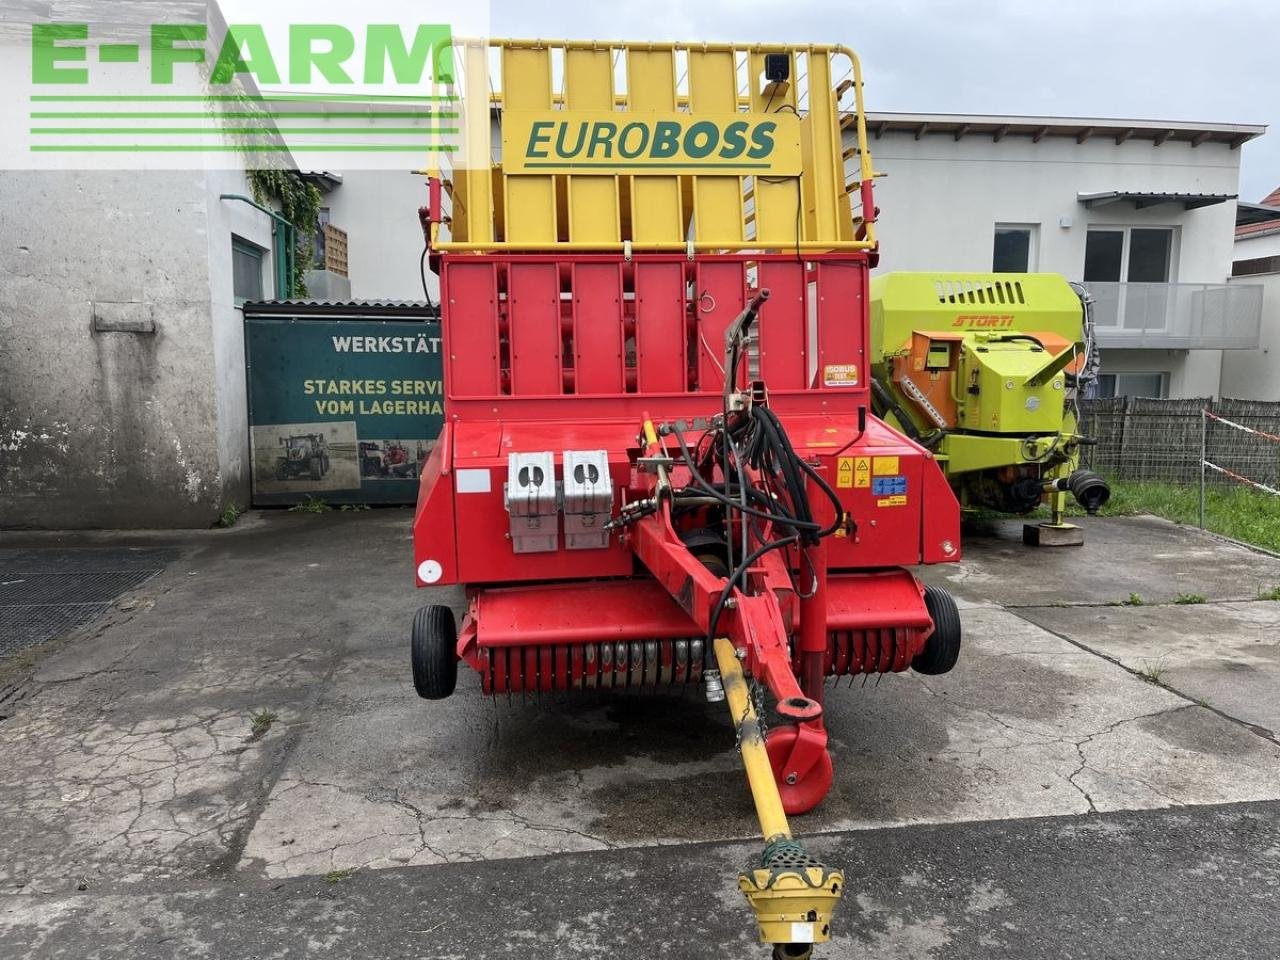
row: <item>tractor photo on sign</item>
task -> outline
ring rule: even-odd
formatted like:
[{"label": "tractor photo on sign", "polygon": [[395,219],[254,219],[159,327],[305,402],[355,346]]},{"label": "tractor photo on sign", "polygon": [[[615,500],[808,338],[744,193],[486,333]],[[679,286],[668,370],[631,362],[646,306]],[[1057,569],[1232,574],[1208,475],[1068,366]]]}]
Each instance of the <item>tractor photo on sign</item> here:
[{"label": "tractor photo on sign", "polygon": [[281,437],[279,441],[284,451],[277,461],[276,472],[276,480],[285,481],[302,477],[306,477],[314,481],[321,481],[331,468],[331,463],[325,438],[320,434],[309,434],[299,436]]}]

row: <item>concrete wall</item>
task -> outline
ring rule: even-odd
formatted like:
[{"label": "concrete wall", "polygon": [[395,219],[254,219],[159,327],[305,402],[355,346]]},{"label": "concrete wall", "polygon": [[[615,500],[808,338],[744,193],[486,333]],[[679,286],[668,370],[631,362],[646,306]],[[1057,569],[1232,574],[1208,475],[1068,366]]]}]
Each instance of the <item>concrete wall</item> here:
[{"label": "concrete wall", "polygon": [[210,299],[210,327],[214,364],[214,387],[217,406],[217,443],[224,502],[246,506],[250,498],[250,459],[243,312],[234,302],[231,237],[236,236],[266,250],[263,260],[263,291],[266,298],[291,296],[291,291],[274,291],[275,266],[272,251],[272,221],[267,215],[242,202],[219,199],[225,193],[252,197],[252,189],[243,170],[210,170],[206,176],[207,221],[203,229],[207,238]]},{"label": "concrete wall", "polygon": [[[323,204],[331,209],[331,222],[348,233],[351,298],[359,300],[389,300],[422,301],[423,293],[420,272],[420,260],[424,244],[417,211],[427,203],[425,178],[402,171],[343,170],[343,184],[326,196]],[[427,277],[432,301],[438,300],[438,279],[428,270]]]},{"label": "concrete wall", "polygon": [[[207,526],[229,498],[247,502],[247,452],[242,334],[239,313],[232,304],[230,244],[232,231],[263,247],[270,248],[270,220],[246,207],[241,212],[215,199],[225,188],[245,192],[243,174],[192,172],[0,172],[0,526],[62,527]],[[102,325],[148,326],[140,332],[104,331]]]},{"label": "concrete wall", "polygon": [[[887,132],[871,144],[876,169],[888,175],[876,182],[882,257],[879,271],[906,269],[991,270],[995,224],[1032,224],[1038,229],[1031,269],[1060,273],[1073,280],[1082,280],[1087,230],[1092,225],[1167,226],[1175,230],[1171,281],[1189,283],[1223,283],[1231,273],[1235,204],[1230,202],[1188,211],[1173,203],[1139,210],[1126,201],[1090,210],[1078,201],[1078,194],[1119,190],[1234,194],[1238,189],[1240,152],[1224,144],[1169,141],[1157,147],[1151,140],[1130,139],[1118,146],[1113,136],[1097,135],[1080,145],[1073,137],[1046,137],[1036,144],[1027,136],[1009,136],[997,143],[984,135],[925,134],[917,141],[912,133]],[[1170,396],[1201,397],[1219,394],[1224,351],[1103,350],[1103,373],[1168,372]]]},{"label": "concrete wall", "polygon": [[[1224,395],[1237,398],[1280,401],[1280,272],[1234,278],[1233,282],[1263,285],[1264,291],[1260,345],[1258,350],[1224,352],[1222,371],[1222,391]],[[1245,237],[1235,241],[1234,260],[1245,260],[1280,255],[1280,233],[1261,236]]]}]

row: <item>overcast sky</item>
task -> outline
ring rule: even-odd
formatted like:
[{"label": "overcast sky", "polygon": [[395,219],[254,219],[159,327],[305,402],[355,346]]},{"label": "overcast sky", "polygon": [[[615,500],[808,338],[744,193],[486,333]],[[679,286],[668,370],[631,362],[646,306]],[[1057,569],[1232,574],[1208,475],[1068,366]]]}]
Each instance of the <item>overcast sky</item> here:
[{"label": "overcast sky", "polygon": [[491,19],[494,36],[621,39],[813,42],[843,42],[856,49],[863,61],[869,110],[1080,116],[1268,124],[1272,132],[1244,147],[1240,198],[1256,202],[1280,184],[1280,62],[1271,46],[1280,35],[1280,0],[1060,0],[901,0],[867,4],[842,0],[522,0],[492,0]]}]

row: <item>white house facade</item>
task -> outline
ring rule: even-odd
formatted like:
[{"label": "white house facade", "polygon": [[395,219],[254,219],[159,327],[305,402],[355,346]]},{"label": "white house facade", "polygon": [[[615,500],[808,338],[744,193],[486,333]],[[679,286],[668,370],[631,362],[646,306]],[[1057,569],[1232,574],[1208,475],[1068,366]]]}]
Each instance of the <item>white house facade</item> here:
[{"label": "white house facade", "polygon": [[1262,294],[1259,284],[1227,281],[1231,278],[1241,144],[1266,132],[1264,126],[1100,119],[880,113],[868,116],[876,171],[882,257],[879,270],[1053,271],[1085,284],[1095,296],[1103,363],[1102,394],[1207,398],[1223,393],[1224,358],[1258,349]]}]

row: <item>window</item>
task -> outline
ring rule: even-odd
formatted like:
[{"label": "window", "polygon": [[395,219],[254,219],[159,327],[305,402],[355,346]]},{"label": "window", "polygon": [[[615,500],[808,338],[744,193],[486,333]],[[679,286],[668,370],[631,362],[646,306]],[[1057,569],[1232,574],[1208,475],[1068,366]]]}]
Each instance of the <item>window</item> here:
[{"label": "window", "polygon": [[331,223],[331,208],[323,207],[319,210],[317,229],[314,245],[312,263],[312,268],[318,270],[324,270],[326,262],[326,241],[325,226]]},{"label": "window", "polygon": [[1035,243],[1036,229],[1035,225],[1013,225],[997,224],[995,228],[993,254],[993,272],[1002,273],[1027,273],[1035,268]]},{"label": "window", "polygon": [[1131,373],[1103,374],[1098,377],[1097,396],[1101,398],[1111,398],[1125,396],[1148,398],[1164,398],[1167,394],[1168,373],[1161,372],[1154,373]]},{"label": "window", "polygon": [[1168,284],[1173,276],[1174,230],[1168,227],[1091,227],[1087,231],[1083,280],[1095,298],[1095,319],[1098,326],[1147,331],[1166,331],[1173,320],[1174,294]]},{"label": "window", "polygon": [[1166,227],[1151,228],[1145,227],[1096,228],[1087,231],[1083,280],[1087,282],[1118,282],[1122,280],[1132,283],[1168,283],[1172,277],[1173,229]]},{"label": "window", "polygon": [[233,293],[236,306],[241,306],[246,302],[262,300],[264,292],[263,283],[263,270],[264,250],[237,237],[232,238]]},{"label": "window", "polygon": [[1156,283],[1167,283],[1170,279],[1170,265],[1172,242],[1172,230],[1165,228],[1133,228],[1129,234],[1129,256],[1127,278],[1129,282]]},{"label": "window", "polygon": [[1124,232],[1120,230],[1089,230],[1087,234],[1085,255],[1084,282],[1119,282],[1121,275],[1123,258]]}]

